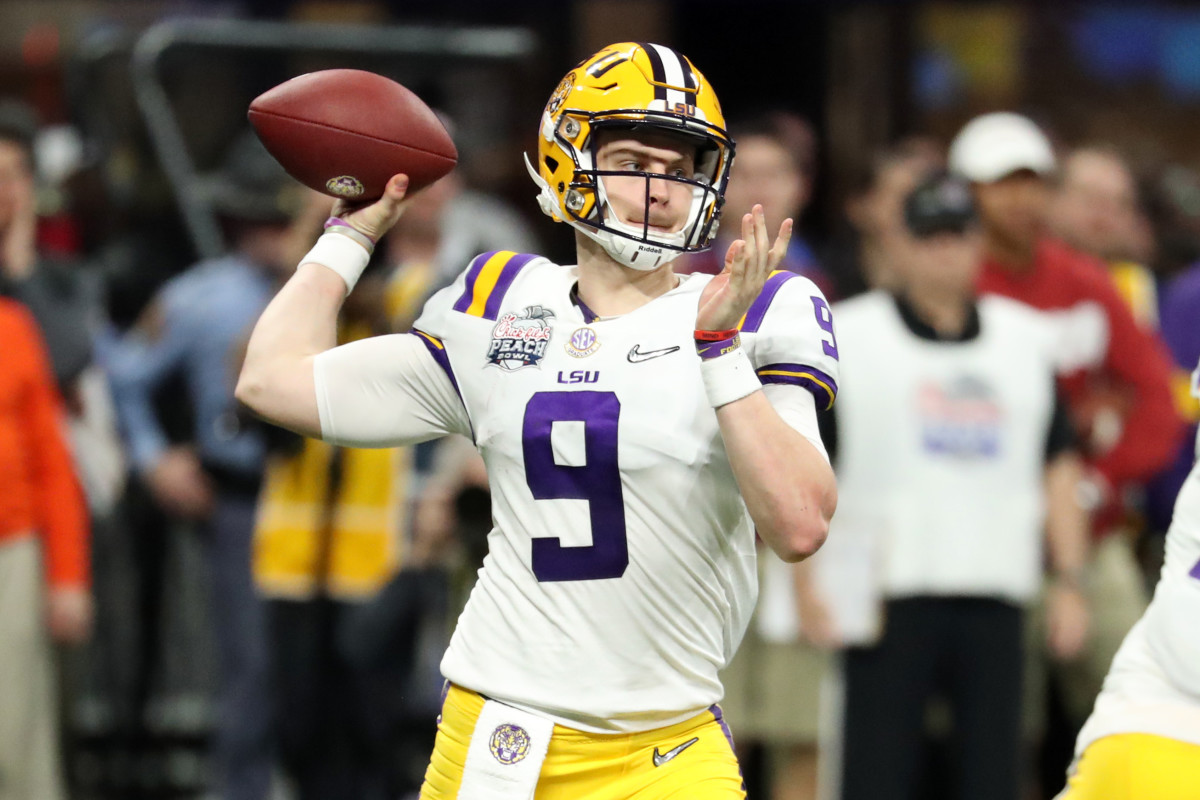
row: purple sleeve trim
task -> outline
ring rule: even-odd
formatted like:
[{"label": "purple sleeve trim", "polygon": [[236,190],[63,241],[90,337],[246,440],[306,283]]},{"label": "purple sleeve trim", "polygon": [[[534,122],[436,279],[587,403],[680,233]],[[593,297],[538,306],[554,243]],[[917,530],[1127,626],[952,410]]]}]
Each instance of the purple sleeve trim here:
[{"label": "purple sleeve trim", "polygon": [[763,384],[781,384],[801,386],[812,393],[823,410],[827,410],[833,406],[838,389],[836,382],[832,377],[823,371],[810,366],[798,364],[779,363],[763,366],[756,371]]},{"label": "purple sleeve trim", "polygon": [[443,370],[451,382],[455,391],[463,402],[465,409],[466,405],[443,344],[441,340],[436,337],[414,328],[411,332],[419,338],[433,357],[436,362]]}]

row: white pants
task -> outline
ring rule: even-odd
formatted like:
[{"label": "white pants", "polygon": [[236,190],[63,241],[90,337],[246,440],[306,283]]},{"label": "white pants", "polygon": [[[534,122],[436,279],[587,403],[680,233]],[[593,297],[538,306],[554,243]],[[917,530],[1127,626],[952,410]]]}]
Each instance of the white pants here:
[{"label": "white pants", "polygon": [[64,790],[58,743],[57,674],[53,651],[45,623],[44,583],[39,540],[32,535],[0,542],[0,800],[63,800]]}]

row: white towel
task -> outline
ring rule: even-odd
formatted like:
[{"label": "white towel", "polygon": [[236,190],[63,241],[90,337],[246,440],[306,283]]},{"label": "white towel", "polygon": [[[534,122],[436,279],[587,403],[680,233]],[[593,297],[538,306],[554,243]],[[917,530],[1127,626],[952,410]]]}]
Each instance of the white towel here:
[{"label": "white towel", "polygon": [[457,797],[461,800],[532,800],[554,726],[553,721],[488,699],[479,715],[471,739],[461,784]]}]

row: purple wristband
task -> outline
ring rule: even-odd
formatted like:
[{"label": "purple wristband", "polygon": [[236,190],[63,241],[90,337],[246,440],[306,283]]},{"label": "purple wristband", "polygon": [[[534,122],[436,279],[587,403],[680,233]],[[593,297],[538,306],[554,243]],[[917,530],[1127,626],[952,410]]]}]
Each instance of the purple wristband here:
[{"label": "purple wristband", "polygon": [[343,219],[335,216],[331,216],[325,222],[323,226],[324,230],[339,227],[348,229],[370,241],[372,246],[377,245],[377,240],[360,231]]},{"label": "purple wristband", "polygon": [[707,360],[714,359],[740,348],[740,334],[736,334],[731,338],[712,342],[696,340],[695,342],[697,353],[702,360]]}]

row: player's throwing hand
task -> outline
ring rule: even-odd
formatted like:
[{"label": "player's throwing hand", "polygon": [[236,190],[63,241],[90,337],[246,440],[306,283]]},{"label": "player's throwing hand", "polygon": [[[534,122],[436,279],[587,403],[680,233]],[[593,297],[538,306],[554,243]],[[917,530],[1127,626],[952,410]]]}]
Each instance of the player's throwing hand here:
[{"label": "player's throwing hand", "polygon": [[731,244],[726,254],[724,270],[710,282],[702,294],[699,303],[696,326],[697,330],[729,330],[735,328],[761,291],[772,270],[780,263],[787,250],[793,224],[790,218],[785,220],[773,245],[769,242],[764,213],[762,205],[755,205],[750,213],[742,217],[742,237]]},{"label": "player's throwing hand", "polygon": [[341,219],[376,243],[398,221],[405,208],[409,179],[407,175],[396,174],[388,181],[383,194],[377,201],[365,206],[353,206],[343,199],[338,199],[332,208],[332,216]]}]

